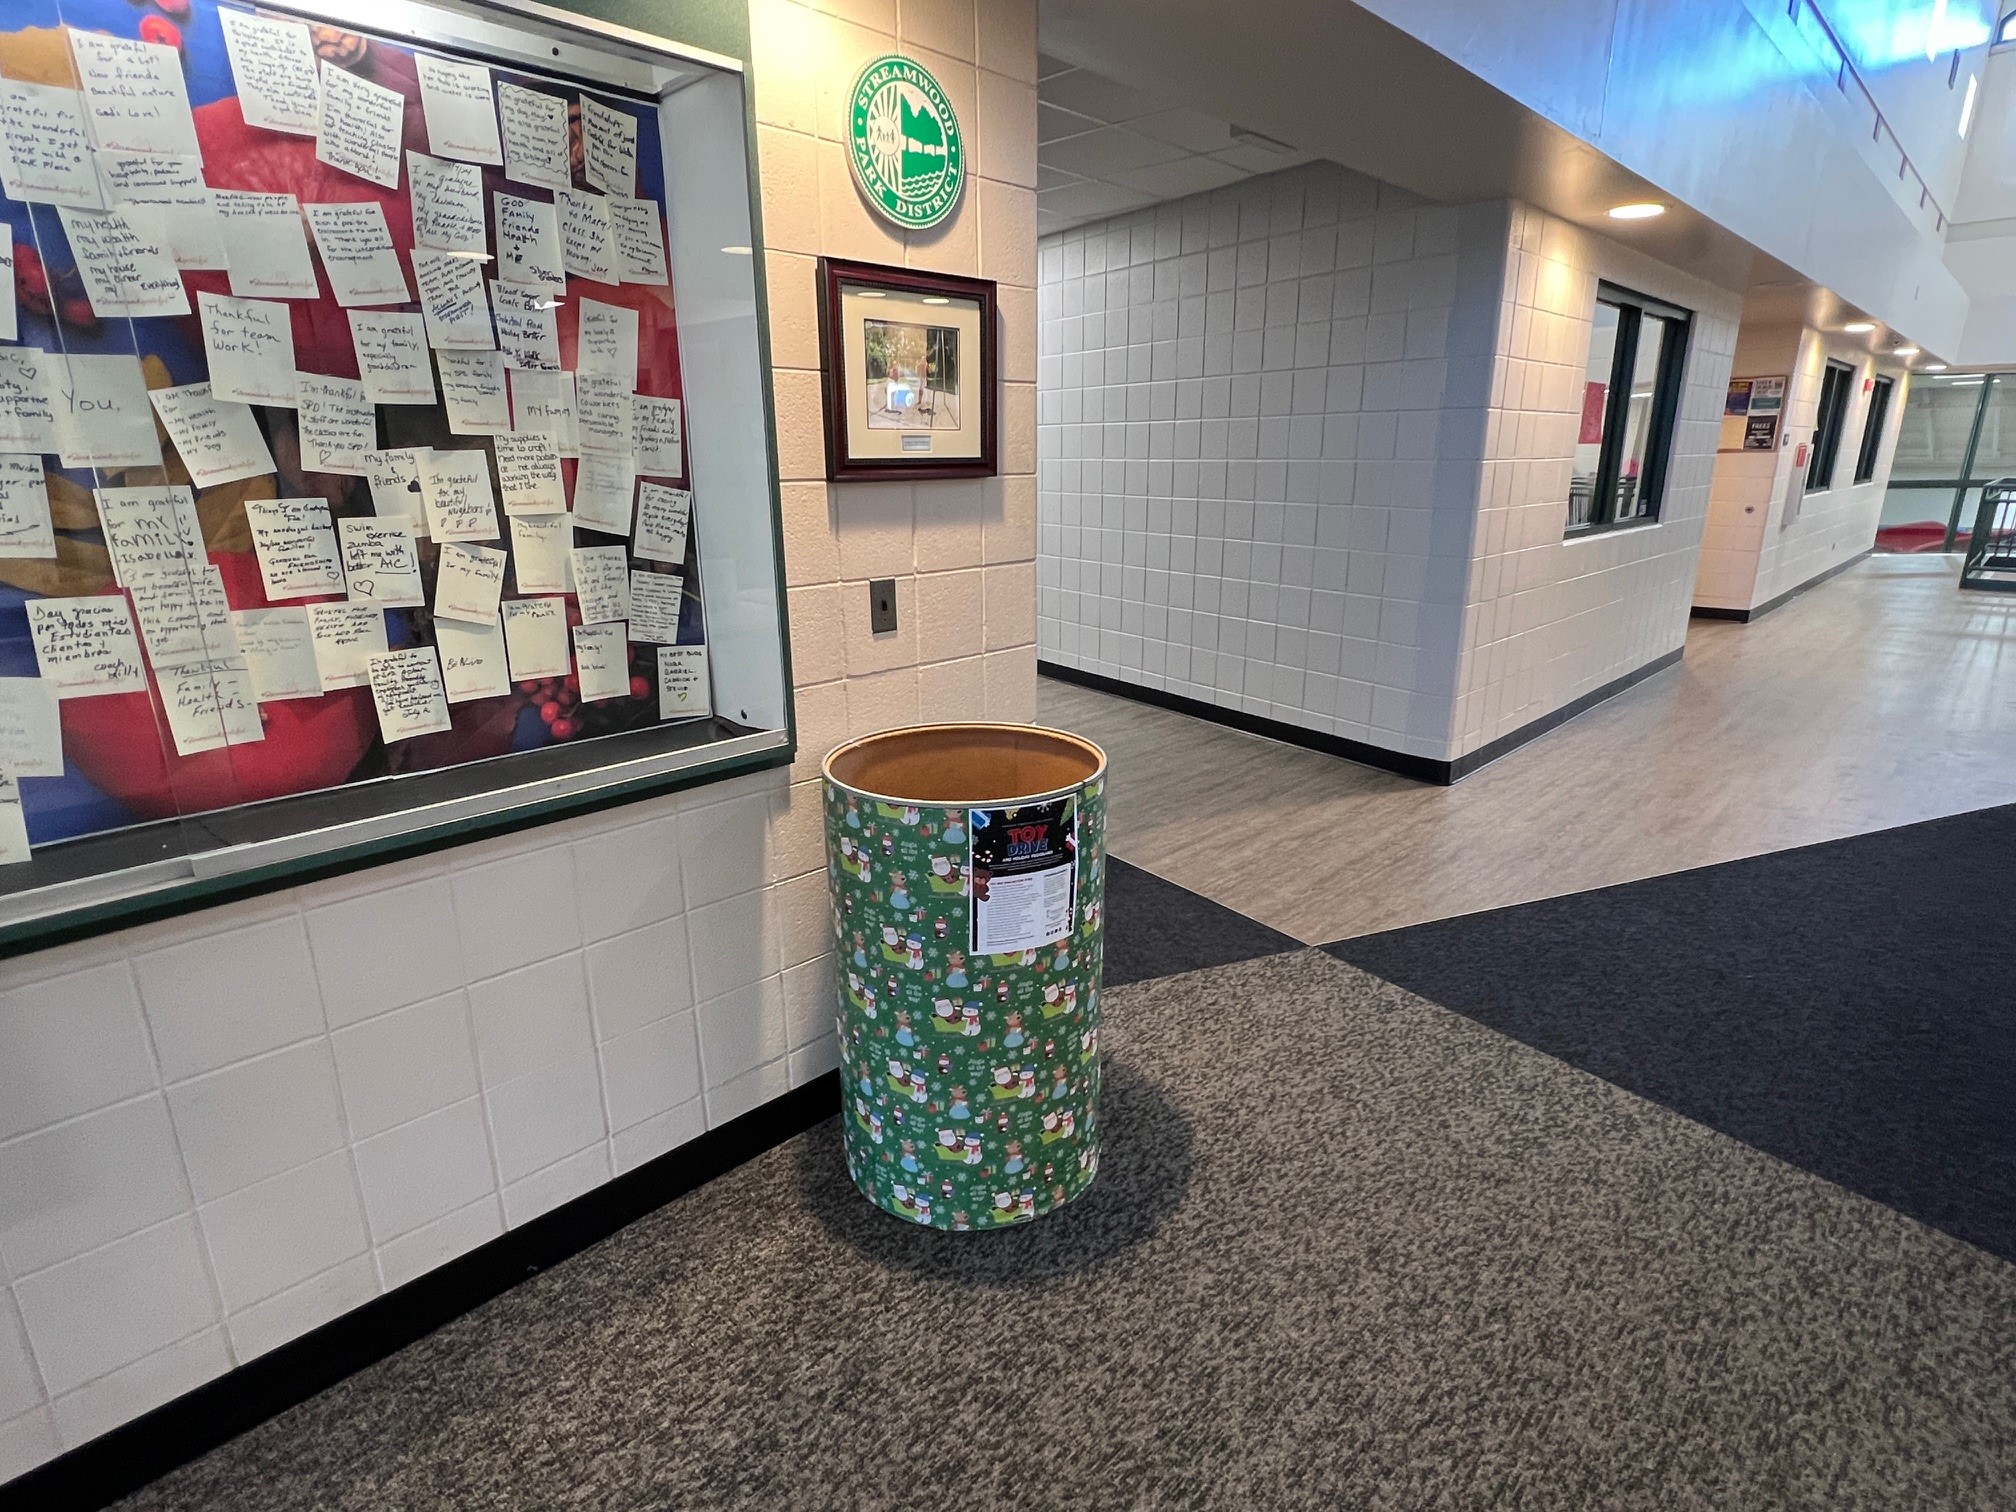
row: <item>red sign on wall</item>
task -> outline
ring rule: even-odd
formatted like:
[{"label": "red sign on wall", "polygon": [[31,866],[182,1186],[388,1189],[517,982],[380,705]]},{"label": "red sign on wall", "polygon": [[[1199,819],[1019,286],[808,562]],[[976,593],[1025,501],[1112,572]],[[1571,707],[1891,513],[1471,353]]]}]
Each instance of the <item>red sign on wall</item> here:
[{"label": "red sign on wall", "polygon": [[1603,383],[1591,381],[1586,383],[1578,445],[1600,445],[1602,441],[1605,404],[1608,386]]}]

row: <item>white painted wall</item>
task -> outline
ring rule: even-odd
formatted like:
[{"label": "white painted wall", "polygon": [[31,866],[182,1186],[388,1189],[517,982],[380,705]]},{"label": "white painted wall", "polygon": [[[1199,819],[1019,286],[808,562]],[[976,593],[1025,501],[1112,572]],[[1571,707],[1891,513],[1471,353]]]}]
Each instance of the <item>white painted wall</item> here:
[{"label": "white painted wall", "polygon": [[[1716,460],[1710,519],[1693,601],[1703,606],[1750,610],[1808,582],[1873,547],[1908,390],[1908,374],[1900,363],[1880,363],[1854,338],[1810,328],[1750,324],[1740,332],[1734,372],[1741,375],[1787,374],[1790,378],[1784,426],[1791,443],[1770,452],[1725,451]],[[1812,440],[1823,373],[1829,359],[1849,364],[1855,372],[1831,485],[1805,492],[1795,515],[1787,519],[1797,445]],[[1878,373],[1896,379],[1872,480],[1857,485],[1853,480],[1873,392],[1871,381]]]},{"label": "white painted wall", "polygon": [[[1046,238],[1040,264],[1038,650],[1054,662],[1412,755],[1445,760],[1477,748],[1664,654],[1682,641],[1738,299],[1523,205],[1438,207],[1330,164],[1316,164]],[[1592,540],[1564,541],[1569,473],[1597,282],[1604,277],[1698,312],[1662,522]]]},{"label": "white painted wall", "polygon": [[[818,762],[841,738],[933,716],[1025,720],[1034,716],[1035,0],[938,0],[923,6],[755,0],[750,19],[800,760],[783,768],[0,963],[0,1482],[116,1426],[835,1066]],[[822,252],[997,279],[1003,312],[1002,477],[852,490],[825,483],[813,290],[815,258]],[[934,233],[902,236],[874,220],[850,182],[839,99],[866,59],[897,49],[924,59],[952,96],[974,157],[962,207]],[[869,634],[867,578],[898,577],[901,632]]]}]

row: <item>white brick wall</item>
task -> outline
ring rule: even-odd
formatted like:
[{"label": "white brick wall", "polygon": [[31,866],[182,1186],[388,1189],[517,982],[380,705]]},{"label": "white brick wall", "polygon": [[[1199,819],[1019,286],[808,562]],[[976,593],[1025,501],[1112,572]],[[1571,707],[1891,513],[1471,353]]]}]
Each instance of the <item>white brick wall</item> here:
[{"label": "white brick wall", "polygon": [[[1315,164],[1047,238],[1039,264],[1039,652],[1056,662],[1397,751],[1444,759],[1469,751],[1668,651],[1682,640],[1737,302],[1734,297],[1520,205],[1442,208],[1329,164]],[[1661,524],[1592,541],[1564,542],[1568,475],[1597,278],[1603,276],[1697,311],[1687,390]]]}]

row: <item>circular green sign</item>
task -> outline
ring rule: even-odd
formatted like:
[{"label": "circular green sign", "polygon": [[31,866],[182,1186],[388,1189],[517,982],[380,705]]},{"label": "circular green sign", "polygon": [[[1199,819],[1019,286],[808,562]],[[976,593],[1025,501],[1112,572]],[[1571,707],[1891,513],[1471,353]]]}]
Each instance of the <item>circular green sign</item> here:
[{"label": "circular green sign", "polygon": [[964,181],[963,141],[951,102],[934,76],[912,59],[891,54],[870,62],[855,81],[849,104],[850,154],[854,177],[882,216],[907,229],[924,229],[938,224],[955,209]]}]

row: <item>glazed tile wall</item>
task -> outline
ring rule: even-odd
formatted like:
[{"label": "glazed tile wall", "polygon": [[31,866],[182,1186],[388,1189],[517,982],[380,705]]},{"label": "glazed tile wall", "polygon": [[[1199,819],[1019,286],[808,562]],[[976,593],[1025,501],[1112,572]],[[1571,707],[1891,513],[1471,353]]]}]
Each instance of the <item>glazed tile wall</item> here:
[{"label": "glazed tile wall", "polygon": [[[1034,713],[1035,21],[1033,0],[757,1],[750,15],[801,757],[795,765],[0,964],[0,1481],[73,1447],[835,1066],[817,768],[835,742],[922,716],[1028,718]],[[998,278],[1004,311],[1004,478],[893,489],[828,488],[823,477],[811,267],[820,251]],[[922,58],[952,94],[978,170],[955,217],[932,236],[885,235],[857,201],[837,144],[840,98],[867,57],[899,50]],[[898,576],[903,629],[887,639],[866,633],[866,577]]]},{"label": "glazed tile wall", "polygon": [[[1411,755],[1446,759],[1476,748],[1663,654],[1681,641],[1734,326],[1733,297],[1519,204],[1438,207],[1330,164],[1316,164],[1046,238],[1041,256],[1039,647],[1053,661]],[[1698,311],[1665,517],[1656,528],[1564,543],[1569,469],[1597,278],[1610,278]]]},{"label": "glazed tile wall", "polygon": [[[1739,337],[1734,370],[1738,375],[1784,373],[1790,378],[1785,427],[1794,444],[1812,439],[1823,372],[1829,358],[1850,364],[1855,373],[1832,487],[1805,494],[1795,515],[1787,519],[1795,447],[1787,445],[1772,452],[1730,452],[1719,455],[1694,602],[1703,606],[1751,609],[1814,579],[1873,546],[1908,388],[1908,373],[1899,365],[1880,364],[1857,340],[1812,328],[1746,324]],[[1897,378],[1872,480],[1857,485],[1852,474],[1865,429],[1871,392],[1864,387],[1878,373]]]}]

